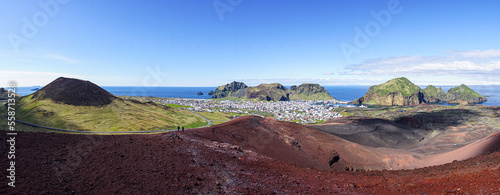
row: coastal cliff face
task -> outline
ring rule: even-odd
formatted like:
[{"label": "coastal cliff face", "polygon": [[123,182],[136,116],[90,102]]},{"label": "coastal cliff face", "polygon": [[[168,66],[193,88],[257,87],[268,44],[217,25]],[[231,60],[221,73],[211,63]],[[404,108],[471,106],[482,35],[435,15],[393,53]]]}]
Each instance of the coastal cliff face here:
[{"label": "coastal cliff face", "polygon": [[408,80],[407,78],[402,77],[390,80],[385,83],[379,85],[371,86],[366,94],[362,97],[353,101],[353,104],[370,104],[375,105],[398,106],[416,105],[422,103],[431,103],[444,102],[460,104],[468,104],[481,103],[488,100],[484,97],[463,84],[457,87],[451,89],[445,94],[443,90],[434,86],[430,85],[423,90],[419,87]]},{"label": "coastal cliff face", "polygon": [[288,91],[284,86],[278,83],[273,83],[271,84],[261,84],[256,87],[251,87],[246,90],[246,98],[251,99],[257,99],[263,101],[289,101],[289,95],[287,91]]},{"label": "coastal cliff face", "polygon": [[385,83],[379,85],[371,86],[366,94],[362,97],[354,101],[353,100],[353,104],[372,104],[376,105],[399,106],[403,106],[419,104],[422,102],[424,97],[422,93],[420,88],[411,82],[406,78],[403,77],[390,80]]},{"label": "coastal cliff face", "polygon": [[305,83],[298,86],[291,86],[289,92],[290,90],[290,100],[330,100],[334,99],[327,91],[326,89],[318,84],[306,83]]},{"label": "coastal cliff face", "polygon": [[239,90],[243,89],[248,88],[248,86],[241,82],[238,82],[234,81],[229,84],[223,85],[216,88],[215,92],[214,92],[211,94],[212,98],[220,98],[229,97],[234,93],[235,93]]},{"label": "coastal cliff face", "polygon": [[311,83],[302,84],[299,86],[293,86],[289,89],[278,83],[266,84],[261,84],[255,87],[247,87],[244,83],[238,82],[232,82],[231,84],[223,85],[218,87],[212,95],[212,98],[222,98],[227,97],[238,98],[255,99],[263,101],[279,101],[302,100],[333,100],[334,98],[330,96],[326,89],[318,84],[309,84]]}]

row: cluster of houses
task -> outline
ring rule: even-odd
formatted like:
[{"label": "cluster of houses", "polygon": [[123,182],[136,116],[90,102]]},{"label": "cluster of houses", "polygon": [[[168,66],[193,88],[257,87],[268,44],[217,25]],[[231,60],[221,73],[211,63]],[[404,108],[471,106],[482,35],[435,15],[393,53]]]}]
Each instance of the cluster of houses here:
[{"label": "cluster of houses", "polygon": [[174,98],[176,99],[161,99],[159,103],[170,104],[174,104],[188,106],[186,109],[193,111],[210,112],[224,112],[244,114],[259,113],[268,113],[274,116],[275,120],[288,121],[292,121],[306,124],[307,123],[316,123],[320,121],[325,121],[337,118],[343,116],[332,110],[336,107],[331,104],[339,102],[329,101],[323,101],[319,102],[313,101],[279,101],[275,102],[237,101],[228,100],[222,101],[218,100],[202,99]]}]

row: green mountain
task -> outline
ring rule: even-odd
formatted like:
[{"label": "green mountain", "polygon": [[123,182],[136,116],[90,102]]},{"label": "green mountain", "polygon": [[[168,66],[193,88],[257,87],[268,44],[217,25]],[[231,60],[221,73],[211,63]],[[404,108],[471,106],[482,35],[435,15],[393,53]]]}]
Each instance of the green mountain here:
[{"label": "green mountain", "polygon": [[462,104],[469,103],[467,104],[474,103],[481,103],[487,101],[485,97],[474,91],[467,86],[463,84],[460,85],[460,86],[449,89],[447,93],[446,94],[446,101],[449,103],[458,103]]},{"label": "green mountain", "polygon": [[408,80],[407,78],[402,77],[398,78],[392,79],[382,84],[371,86],[366,94],[362,97],[353,101],[353,104],[372,104],[376,105],[399,106],[415,105],[422,103],[430,103],[443,102],[465,104],[469,104],[480,103],[488,100],[484,97],[463,84],[457,87],[451,89],[445,94],[441,88],[437,88],[431,84],[423,90],[419,87]]},{"label": "green mountain", "polygon": [[424,102],[429,103],[431,103],[442,102],[446,100],[446,95],[441,88],[442,87],[436,88],[435,86],[431,85],[430,85],[423,89],[422,92],[424,95]]},{"label": "green mountain", "polygon": [[306,83],[305,83],[298,86],[291,86],[289,92],[290,90],[290,100],[333,100],[334,98],[330,95],[326,89],[318,84]]},{"label": "green mountain", "polygon": [[399,106],[405,106],[409,105],[420,104],[423,100],[423,95],[420,88],[404,77],[392,79],[382,84],[371,86],[366,94],[362,97],[352,102],[355,104],[374,104],[378,105]]},{"label": "green mountain", "polygon": [[[16,112],[16,119],[34,124],[50,127],[75,130],[96,131],[131,131],[169,129],[179,126],[194,127],[204,126],[207,122],[201,117],[193,113],[150,102],[142,102],[134,100],[125,100],[115,96],[98,86],[88,81],[61,77],[31,95],[22,97],[17,101],[15,106]],[[0,113],[2,116],[6,116],[6,109],[2,107]]]},{"label": "green mountain", "polygon": [[270,84],[261,84],[255,87],[251,87],[247,89],[246,90],[246,98],[249,99],[257,99],[263,101],[289,101],[289,95],[286,87],[278,83],[274,83]]},{"label": "green mountain", "polygon": [[255,87],[247,87],[244,83],[238,82],[233,82],[226,85],[218,86],[215,91],[212,95],[212,98],[233,98],[248,99],[264,101],[278,101],[301,100],[332,100],[334,99],[323,87],[318,84],[309,84],[311,83],[302,84],[299,86],[292,86],[290,90],[278,83],[266,84],[261,84]]}]

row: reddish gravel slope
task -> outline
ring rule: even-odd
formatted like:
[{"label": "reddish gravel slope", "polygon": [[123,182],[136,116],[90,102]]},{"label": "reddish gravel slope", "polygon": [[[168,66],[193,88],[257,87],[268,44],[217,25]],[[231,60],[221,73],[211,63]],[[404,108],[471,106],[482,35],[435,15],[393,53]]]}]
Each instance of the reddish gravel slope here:
[{"label": "reddish gravel slope", "polygon": [[[164,193],[175,194],[198,193],[244,193],[248,194],[265,193],[289,194],[304,193],[320,194],[343,193],[376,194],[454,193],[491,194],[500,193],[500,153],[496,152],[466,160],[444,165],[413,170],[357,172],[326,170],[321,159],[311,162],[296,160],[302,158],[312,158],[309,151],[321,151],[317,149],[310,149],[313,141],[306,141],[304,134],[313,137],[319,142],[329,138],[321,138],[321,134],[302,128],[296,131],[289,131],[289,127],[302,127],[291,123],[278,123],[285,126],[275,126],[275,121],[247,117],[210,128],[187,131],[178,137],[171,134],[141,135],[82,135],[31,133],[20,132],[16,138],[16,188],[7,187],[7,178],[3,175],[0,194],[107,194],[112,193],[125,194]],[[8,168],[8,159],[4,156],[0,161],[0,168],[4,170]],[[242,135],[260,136],[255,143],[245,142],[248,138]],[[0,151],[5,155],[8,151],[7,142],[1,142]],[[285,153],[281,156],[272,152],[265,153],[273,149]],[[300,157],[285,156],[302,153],[307,153]],[[0,133],[1,140],[7,140],[5,133]],[[292,137],[288,143],[281,138],[288,136]],[[223,133],[231,131],[228,127],[232,127],[233,134]],[[259,149],[257,145],[268,143]],[[262,132],[269,132],[270,138]],[[345,143],[339,138],[338,143]]]}]

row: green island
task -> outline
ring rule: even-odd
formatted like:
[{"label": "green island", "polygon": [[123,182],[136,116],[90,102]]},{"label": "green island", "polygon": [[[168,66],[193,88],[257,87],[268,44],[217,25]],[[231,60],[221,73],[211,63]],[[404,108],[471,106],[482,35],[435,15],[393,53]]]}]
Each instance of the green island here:
[{"label": "green island", "polygon": [[437,88],[431,84],[424,89],[422,89],[404,77],[397,78],[392,79],[382,84],[371,86],[368,91],[364,96],[353,101],[353,104],[383,105],[388,106],[400,106],[417,105],[423,103],[431,103],[446,102],[456,104],[464,104],[462,105],[481,103],[487,101],[486,97],[479,94],[463,84],[457,87],[452,88],[445,94],[441,88]]}]

